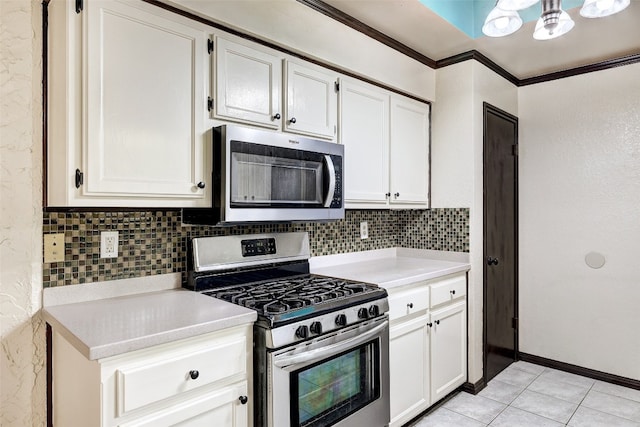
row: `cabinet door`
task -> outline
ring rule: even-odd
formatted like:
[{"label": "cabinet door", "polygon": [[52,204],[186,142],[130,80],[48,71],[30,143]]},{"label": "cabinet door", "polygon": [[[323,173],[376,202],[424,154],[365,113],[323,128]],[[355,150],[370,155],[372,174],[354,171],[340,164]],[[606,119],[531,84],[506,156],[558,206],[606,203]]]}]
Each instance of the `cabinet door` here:
[{"label": "cabinet door", "polygon": [[429,346],[428,315],[424,315],[390,327],[390,407],[391,420],[390,427],[401,426],[425,409],[429,404]]},{"label": "cabinet door", "polygon": [[437,311],[432,312],[430,321],[432,322],[431,339],[431,393],[432,403],[434,403],[465,382],[467,375],[467,351],[466,344],[467,340],[466,301],[462,301]]},{"label": "cabinet door", "polygon": [[378,205],[386,205],[388,188],[389,166],[388,152],[389,148],[389,94],[383,90],[370,85],[349,80],[342,80],[341,85],[340,96],[340,141],[345,147],[344,183],[345,201],[359,203],[372,203]]},{"label": "cabinet door", "polygon": [[216,73],[215,77],[216,91],[214,113],[215,117],[254,124],[275,129],[280,128],[281,100],[282,61],[279,57],[218,37],[215,44],[215,67]]},{"label": "cabinet door", "polygon": [[429,150],[429,105],[392,94],[391,98],[390,149],[390,181],[391,203],[418,204],[428,206],[429,190],[429,171],[430,167]]},{"label": "cabinet door", "polygon": [[242,382],[171,407],[167,409],[139,419],[121,424],[120,427],[170,427],[174,426],[187,427],[209,427],[213,426],[236,427],[248,427],[249,413],[247,403],[243,404],[240,398],[247,398],[247,381]]},{"label": "cabinet door", "polygon": [[337,117],[337,94],[336,90],[337,76],[329,73],[320,71],[292,62],[287,62],[287,90],[285,126],[286,131],[332,139],[335,138]]},{"label": "cabinet door", "polygon": [[206,46],[207,35],[200,26],[190,27],[160,9],[141,3],[96,0],[85,3],[83,19],[83,37],[86,42],[84,57],[84,88],[86,96],[84,100],[83,163],[84,183],[82,187],[83,196],[153,198],[196,199],[193,203],[185,202],[183,206],[205,205],[205,190],[197,186],[198,182],[205,182],[204,125],[206,114],[205,104]]}]

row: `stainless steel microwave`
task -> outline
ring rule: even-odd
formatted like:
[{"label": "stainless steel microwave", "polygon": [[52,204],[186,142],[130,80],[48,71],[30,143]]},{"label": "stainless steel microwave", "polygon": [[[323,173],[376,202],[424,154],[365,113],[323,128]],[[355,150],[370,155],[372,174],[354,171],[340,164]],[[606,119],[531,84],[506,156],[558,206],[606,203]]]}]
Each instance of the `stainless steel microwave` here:
[{"label": "stainless steel microwave", "polygon": [[254,129],[233,125],[224,125],[213,128],[212,208],[183,209],[183,222],[194,224],[224,224],[262,222],[307,221],[326,221],[344,218],[343,189],[343,163],[344,147],[339,144],[292,135]]}]

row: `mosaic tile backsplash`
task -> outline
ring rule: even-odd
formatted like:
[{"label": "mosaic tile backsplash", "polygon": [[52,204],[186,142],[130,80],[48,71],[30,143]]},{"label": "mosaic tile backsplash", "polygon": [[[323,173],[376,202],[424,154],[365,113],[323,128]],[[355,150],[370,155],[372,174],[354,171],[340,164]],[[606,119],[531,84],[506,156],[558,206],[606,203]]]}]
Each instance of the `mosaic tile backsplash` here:
[{"label": "mosaic tile backsplash", "polygon": [[[312,223],[274,224],[228,227],[182,226],[180,210],[117,212],[44,212],[43,233],[65,233],[65,262],[45,263],[43,267],[43,277],[44,287],[59,286],[186,271],[187,259],[187,243],[192,237],[273,232],[304,231],[309,233],[312,256],[352,252],[393,247],[401,247],[465,252],[469,252],[469,209],[450,209],[424,210],[347,210],[343,220],[326,223]],[[119,231],[119,257],[111,259],[100,259],[100,232]],[[367,221],[369,239],[360,239],[360,221]]]}]

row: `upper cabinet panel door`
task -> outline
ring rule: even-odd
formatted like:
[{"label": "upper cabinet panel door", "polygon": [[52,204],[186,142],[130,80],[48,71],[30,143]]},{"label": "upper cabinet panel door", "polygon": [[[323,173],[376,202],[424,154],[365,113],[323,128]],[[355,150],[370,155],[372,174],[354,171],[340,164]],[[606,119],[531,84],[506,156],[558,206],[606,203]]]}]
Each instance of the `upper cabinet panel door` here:
[{"label": "upper cabinet panel door", "polygon": [[281,99],[282,59],[274,55],[217,37],[215,47],[216,52],[215,77],[216,82],[214,116],[218,118],[244,122],[263,126],[279,130],[281,121]]},{"label": "upper cabinet panel door", "polygon": [[340,134],[341,142],[345,148],[344,189],[346,202],[386,204],[388,188],[389,166],[388,156],[389,142],[389,97],[388,93],[373,86],[344,79],[341,84],[340,95]]},{"label": "upper cabinet panel door", "polygon": [[[86,42],[83,55],[84,77],[82,160],[85,176],[82,195],[125,200],[128,196],[138,201],[145,198],[168,199],[204,199],[206,190],[200,187],[205,187],[204,122],[206,117],[205,78],[207,73],[205,60],[207,35],[201,28],[193,27],[168,19],[166,12],[141,3],[93,0],[86,2],[82,25],[83,38]],[[151,204],[160,205],[164,203],[156,201]],[[184,205],[197,206],[187,201]]]},{"label": "upper cabinet panel door", "polygon": [[390,178],[391,203],[400,203],[428,205],[429,191],[429,105],[404,97],[392,95],[391,99]]},{"label": "upper cabinet panel door", "polygon": [[334,139],[336,131],[337,113],[337,94],[336,90],[337,76],[325,71],[321,71],[292,62],[287,62],[287,70],[286,115],[284,125],[286,131],[321,137],[330,139]]}]

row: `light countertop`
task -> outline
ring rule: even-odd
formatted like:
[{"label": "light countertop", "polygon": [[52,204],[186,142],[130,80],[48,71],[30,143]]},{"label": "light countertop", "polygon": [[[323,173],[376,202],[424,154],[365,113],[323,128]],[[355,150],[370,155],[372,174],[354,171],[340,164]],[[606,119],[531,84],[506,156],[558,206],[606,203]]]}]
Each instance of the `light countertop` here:
[{"label": "light countertop", "polygon": [[464,253],[398,248],[392,248],[347,254],[331,255],[311,258],[311,273],[373,283],[388,289],[430,279],[434,279],[451,274],[465,272],[470,269],[468,254]]},{"label": "light countertop", "polygon": [[[199,335],[231,327],[254,322],[257,316],[255,311],[192,291],[176,288],[93,300],[46,306],[42,310],[43,319],[48,323],[86,357],[91,360],[100,359],[152,346]],[[95,287],[101,284],[90,284]]]}]

